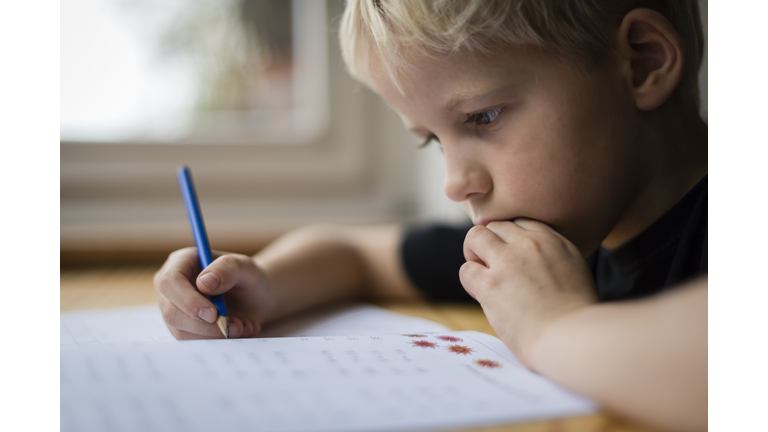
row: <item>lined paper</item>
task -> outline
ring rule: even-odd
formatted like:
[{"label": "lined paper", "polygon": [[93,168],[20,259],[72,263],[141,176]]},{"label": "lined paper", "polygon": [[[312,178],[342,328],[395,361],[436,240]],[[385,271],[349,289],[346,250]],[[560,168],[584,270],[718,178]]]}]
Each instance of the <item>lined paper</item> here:
[{"label": "lined paper", "polygon": [[[133,344],[141,344],[161,342],[175,342],[175,339],[167,328],[157,305],[70,312],[62,313],[60,321],[60,346],[112,345],[128,343]],[[365,304],[346,304],[340,306],[322,309],[266,327],[260,336],[267,337],[318,336],[365,334],[416,331],[448,331],[446,327],[425,319],[401,315],[373,305]]]},{"label": "lined paper", "polygon": [[429,333],[194,341],[160,344],[61,347],[61,431],[177,431],[244,430],[274,431],[364,431],[454,428],[587,413],[594,409],[593,403],[567,392],[525,369],[497,338],[474,332]]},{"label": "lined paper", "polygon": [[61,314],[60,425],[62,431],[193,431],[230,430],[283,431],[400,431],[462,428],[590,413],[596,408],[592,402],[564,390],[524,368],[509,349],[497,338],[477,332],[451,332],[442,325],[423,319],[404,316],[370,305],[347,305],[282,322],[265,330],[263,338],[175,342],[156,307],[121,308]]}]

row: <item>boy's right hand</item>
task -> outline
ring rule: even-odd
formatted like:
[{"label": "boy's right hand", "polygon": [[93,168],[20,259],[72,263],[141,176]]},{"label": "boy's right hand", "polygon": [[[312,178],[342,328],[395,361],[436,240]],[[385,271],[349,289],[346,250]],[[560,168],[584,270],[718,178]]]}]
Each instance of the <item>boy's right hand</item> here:
[{"label": "boy's right hand", "polygon": [[218,314],[216,308],[206,296],[224,294],[230,319],[229,328],[229,338],[252,337],[258,335],[267,313],[274,307],[274,300],[267,276],[251,257],[214,251],[215,261],[202,271],[196,247],[190,247],[172,252],[155,276],[154,282],[159,298],[159,306],[167,326],[177,340],[224,338],[215,322]]}]

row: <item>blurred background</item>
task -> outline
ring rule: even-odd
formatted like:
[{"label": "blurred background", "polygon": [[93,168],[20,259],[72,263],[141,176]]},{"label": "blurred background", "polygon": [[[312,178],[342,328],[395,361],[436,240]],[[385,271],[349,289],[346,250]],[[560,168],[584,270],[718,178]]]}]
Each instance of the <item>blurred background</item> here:
[{"label": "blurred background", "polygon": [[[162,259],[169,251],[194,244],[175,177],[176,169],[184,163],[192,168],[213,249],[252,254],[282,233],[301,225],[316,222],[364,224],[389,222],[414,223],[424,220],[465,221],[462,210],[442,194],[443,160],[435,145],[417,151],[418,141],[405,130],[396,114],[368,89],[351,79],[344,69],[337,40],[337,27],[345,2],[334,0],[61,0],[60,229],[61,263]],[[700,80],[703,118],[707,118],[707,59],[705,54]],[[706,32],[707,1],[699,1]]]}]

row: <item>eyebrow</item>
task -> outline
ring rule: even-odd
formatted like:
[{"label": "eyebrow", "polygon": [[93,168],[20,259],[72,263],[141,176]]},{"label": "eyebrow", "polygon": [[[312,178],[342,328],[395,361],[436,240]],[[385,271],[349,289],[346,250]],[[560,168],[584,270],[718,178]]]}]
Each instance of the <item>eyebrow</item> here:
[{"label": "eyebrow", "polygon": [[472,92],[461,92],[454,96],[446,103],[442,109],[445,114],[450,114],[456,111],[469,101],[475,101],[479,102],[483,100],[490,99],[506,92],[507,92],[513,88],[519,86],[521,82],[517,82],[479,94]]}]

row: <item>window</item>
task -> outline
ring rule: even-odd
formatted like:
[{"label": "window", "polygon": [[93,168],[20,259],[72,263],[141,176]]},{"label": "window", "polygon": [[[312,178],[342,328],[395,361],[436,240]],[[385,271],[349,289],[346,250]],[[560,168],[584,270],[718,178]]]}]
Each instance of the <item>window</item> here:
[{"label": "window", "polygon": [[65,0],[62,5],[61,138],[64,142],[133,143],[252,144],[303,143],[311,141],[327,128],[327,38],[317,36],[327,34],[324,2],[305,0],[134,1],[110,0]]},{"label": "window", "polygon": [[[90,12],[81,28],[72,28],[80,2],[66,0],[61,3],[62,120],[61,127],[61,247],[63,251],[134,250],[170,250],[190,244],[190,234],[174,173],[184,163],[192,167],[214,249],[250,251],[286,230],[310,222],[398,222],[414,216],[419,189],[416,169],[419,157],[398,117],[375,95],[347,75],[341,59],[335,27],[343,10],[343,2],[314,0],[234,1],[142,0],[91,0],[86,3],[101,11]],[[218,45],[225,36],[214,31],[192,31],[195,41],[180,49],[171,44],[170,53],[148,49],[142,55],[160,74],[144,93],[115,87],[137,88],[108,76],[121,56],[111,57],[110,48],[128,57],[131,49],[113,42],[99,48],[111,32],[144,41],[163,40],[159,27],[141,24],[140,17],[183,26],[200,19],[235,19],[248,23],[231,37],[232,55],[248,35],[268,33],[265,51],[236,59],[248,72],[236,91],[215,90],[218,78],[210,78],[205,67],[195,75],[182,67],[199,45]],[[82,105],[109,94],[95,115],[118,109],[117,93],[149,102],[134,111],[133,120],[92,120],[69,109],[83,96]],[[248,28],[268,14],[268,23],[284,22],[290,14],[290,33]],[[163,89],[163,79],[179,81],[177,90]],[[277,5],[289,7],[259,14],[252,11]],[[167,101],[162,89],[181,96],[176,102]],[[80,67],[82,76],[66,77]],[[67,89],[67,82],[78,83]]]}]

